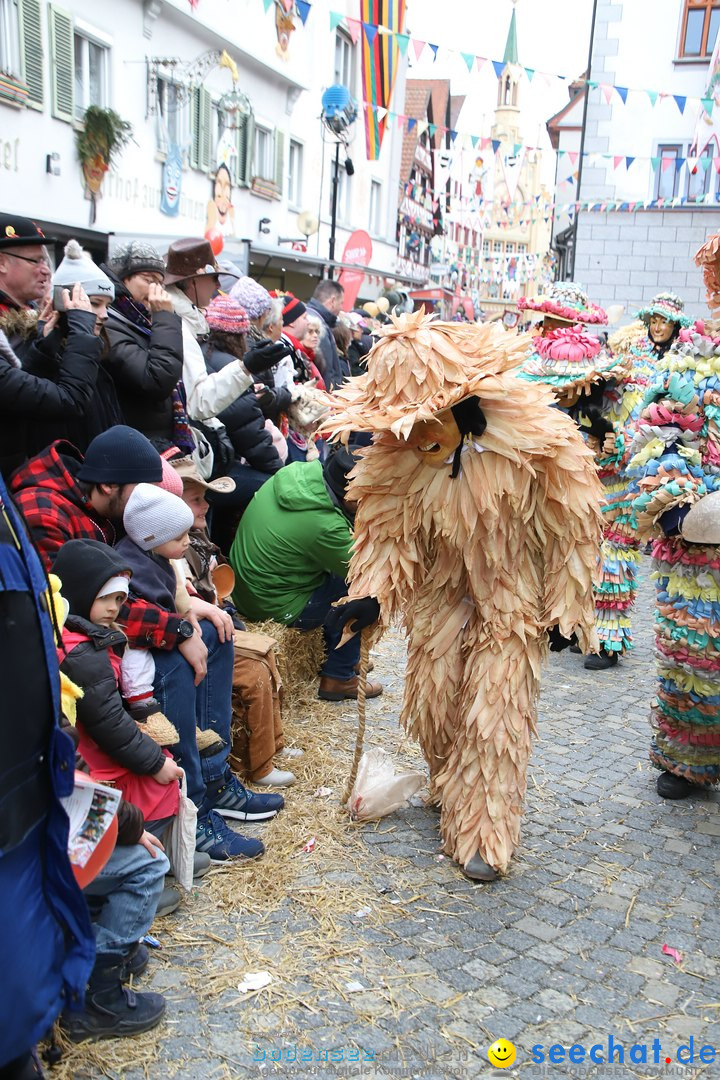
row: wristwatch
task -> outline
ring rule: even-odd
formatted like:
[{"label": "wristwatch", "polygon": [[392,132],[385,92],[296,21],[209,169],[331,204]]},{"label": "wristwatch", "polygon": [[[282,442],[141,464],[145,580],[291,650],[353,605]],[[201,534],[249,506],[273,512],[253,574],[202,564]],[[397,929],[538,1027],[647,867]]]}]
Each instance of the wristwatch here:
[{"label": "wristwatch", "polygon": [[177,631],[178,637],[184,641],[193,636],[194,632],[194,627],[188,620],[182,620],[179,624]]}]

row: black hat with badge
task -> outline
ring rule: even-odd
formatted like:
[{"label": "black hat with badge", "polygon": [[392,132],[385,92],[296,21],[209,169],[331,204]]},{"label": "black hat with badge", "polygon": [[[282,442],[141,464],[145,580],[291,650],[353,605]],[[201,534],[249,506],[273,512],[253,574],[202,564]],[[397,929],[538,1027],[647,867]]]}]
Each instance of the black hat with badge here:
[{"label": "black hat with badge", "polygon": [[30,219],[16,215],[4,213],[0,213],[0,252],[13,248],[36,245],[49,245],[55,242],[54,238],[46,237],[38,225]]}]

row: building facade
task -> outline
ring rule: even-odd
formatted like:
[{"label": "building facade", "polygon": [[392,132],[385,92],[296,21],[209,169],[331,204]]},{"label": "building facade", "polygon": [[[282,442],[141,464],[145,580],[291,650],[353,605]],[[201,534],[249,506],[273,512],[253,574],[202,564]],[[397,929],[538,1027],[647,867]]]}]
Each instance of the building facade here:
[{"label": "building facade", "polygon": [[[288,13],[278,0],[265,7],[256,0],[200,0],[118,0],[101,5],[88,0],[69,0],[61,7],[46,0],[0,0],[0,206],[33,217],[62,240],[74,234],[99,257],[127,236],[146,236],[163,252],[174,238],[212,232],[221,257],[253,273],[268,286],[305,294],[328,268],[335,140],[320,121],[322,92],[335,81],[345,84],[360,105],[338,173],[336,260],[341,263],[354,233],[362,230],[372,238],[360,297],[371,298],[382,289],[384,276],[396,277],[396,197],[402,138],[395,125],[386,130],[379,158],[369,162],[364,146],[360,23],[339,17],[357,13],[349,0],[316,0],[304,25],[296,6]],[[112,109],[132,126],[132,139],[104,175],[96,200],[89,199],[88,183],[78,160],[77,140],[89,105]],[[406,60],[399,57],[395,91],[403,101]],[[338,13],[331,28],[330,9]]]},{"label": "building facade", "polygon": [[[595,204],[595,212],[581,210],[577,219],[574,276],[587,287],[593,299],[603,305],[624,304],[627,318],[658,290],[670,289],[683,296],[691,316],[705,314],[703,281],[691,258],[708,234],[718,228],[719,150],[713,130],[718,107],[709,71],[720,18],[720,6],[708,0],[657,0],[650,12],[644,0],[597,0],[583,157],[578,160],[580,175],[578,201]],[[700,105],[701,98],[713,103],[708,109]],[[611,211],[602,208],[610,204],[623,208]],[[566,201],[558,188],[556,201]]]}]

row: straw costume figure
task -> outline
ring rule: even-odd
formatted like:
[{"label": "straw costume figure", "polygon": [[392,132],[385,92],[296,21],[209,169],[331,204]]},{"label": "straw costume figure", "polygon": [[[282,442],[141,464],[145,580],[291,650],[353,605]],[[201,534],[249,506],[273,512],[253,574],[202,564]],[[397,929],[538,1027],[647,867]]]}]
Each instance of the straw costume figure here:
[{"label": "straw costume figure", "polygon": [[[651,761],[661,771],[657,781],[657,793],[668,799],[683,798],[720,781],[720,510],[720,321],[682,328],[671,347],[657,363],[657,375],[643,402],[628,470],[637,480],[638,493],[633,503],[641,536],[653,538],[653,576],[656,581],[656,626],[657,687],[650,713],[654,736],[650,750]],[[720,234],[711,237],[696,255],[696,262],[703,267],[709,306],[716,316],[720,309]]]},{"label": "straw costume figure", "polygon": [[597,647],[591,586],[600,536],[599,489],[591,455],[572,421],[552,404],[549,389],[519,382],[514,372],[526,353],[528,339],[509,334],[501,327],[436,322],[420,313],[396,317],[368,356],[367,372],[336,391],[326,429],[346,440],[351,432],[371,432],[374,437],[351,474],[348,498],[357,502],[348,602],[336,609],[341,623],[354,632],[378,621],[375,636],[397,618],[408,632],[408,661],[401,723],[419,741],[429,767],[433,797],[440,804],[444,848],[473,879],[488,881],[505,872],[518,841],[542,660],[550,647],[564,647],[575,631],[586,648]]}]

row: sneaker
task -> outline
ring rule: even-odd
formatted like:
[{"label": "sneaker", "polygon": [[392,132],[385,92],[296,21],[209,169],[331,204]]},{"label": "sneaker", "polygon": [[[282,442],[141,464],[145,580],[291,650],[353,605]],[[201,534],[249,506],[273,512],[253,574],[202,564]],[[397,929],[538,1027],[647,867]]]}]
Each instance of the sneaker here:
[{"label": "sneaker", "polygon": [[282,795],[251,792],[242,785],[233,774],[229,774],[213,796],[211,808],[222,816],[243,821],[259,821],[271,819],[285,806]]},{"label": "sneaker", "polygon": [[239,835],[229,828],[218,813],[210,811],[207,816],[197,821],[196,850],[209,856],[212,863],[223,863],[236,858],[252,859],[261,856],[265,850],[262,842]]},{"label": "sneaker", "polygon": [[165,886],[158,902],[156,913],[156,917],[162,917],[173,913],[179,906],[181,902],[181,894],[175,887]]},{"label": "sneaker", "polygon": [[[211,859],[203,852],[195,850],[193,860],[193,882],[197,881],[203,878],[211,869]],[[174,880],[174,875],[172,868],[166,876],[166,879]]]},{"label": "sneaker", "polygon": [[257,778],[252,782],[256,785],[261,787],[274,786],[288,786],[296,782],[296,776],[290,771],[282,770],[274,767],[271,771],[261,778]]}]

